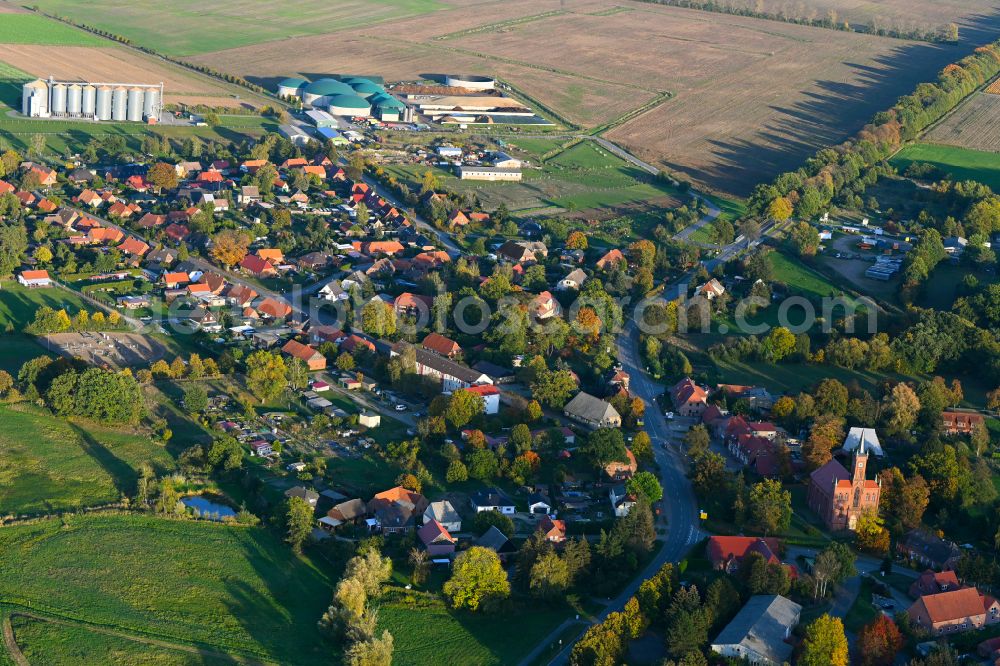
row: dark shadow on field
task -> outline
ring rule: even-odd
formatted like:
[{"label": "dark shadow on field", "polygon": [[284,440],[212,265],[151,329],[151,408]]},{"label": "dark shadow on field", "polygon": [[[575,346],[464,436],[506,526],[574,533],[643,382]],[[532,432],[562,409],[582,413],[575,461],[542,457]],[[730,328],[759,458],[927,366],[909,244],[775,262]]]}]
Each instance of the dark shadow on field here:
[{"label": "dark shadow on field", "polygon": [[714,158],[709,166],[699,170],[664,161],[669,169],[709,184],[723,191],[742,196],[748,195],[755,184],[771,180],[777,174],[799,167],[820,148],[838,144],[859,131],[877,112],[890,108],[898,98],[913,91],[919,83],[933,81],[943,67],[971,53],[976,45],[994,40],[1000,35],[1000,12],[972,17],[961,45],[897,41],[897,46],[876,60],[876,66],[845,62],[854,74],[851,81],[818,80],[816,89],[808,92],[803,100],[784,106],[776,105],[771,108],[777,114],[750,139],[710,141]]},{"label": "dark shadow on field", "polygon": [[69,426],[78,437],[78,442],[85,453],[95,460],[111,477],[117,490],[121,493],[131,495],[135,493],[135,484],[137,477],[137,472],[126,462],[122,460],[89,433],[75,423],[69,422]]},{"label": "dark shadow on field", "polygon": [[[332,600],[333,588],[342,570],[324,566],[320,570],[297,558],[286,544],[276,536],[276,528],[231,529],[233,539],[238,541],[262,588],[257,588],[243,580],[233,577],[226,580],[227,604],[231,615],[273,660],[300,663],[331,663],[330,655],[337,652],[337,648],[322,636],[316,624]],[[314,557],[312,562],[323,565],[328,562],[321,557]]]}]

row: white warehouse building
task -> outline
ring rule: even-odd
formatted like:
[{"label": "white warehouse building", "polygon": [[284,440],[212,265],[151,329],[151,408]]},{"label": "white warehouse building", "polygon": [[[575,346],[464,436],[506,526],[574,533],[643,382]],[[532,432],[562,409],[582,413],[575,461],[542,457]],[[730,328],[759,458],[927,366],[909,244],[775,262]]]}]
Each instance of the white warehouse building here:
[{"label": "white warehouse building", "polygon": [[109,120],[139,122],[158,118],[161,112],[163,96],[163,84],[58,81],[51,77],[47,80],[39,79],[25,83],[22,90],[22,114],[29,117],[46,118],[80,118],[104,121]]}]

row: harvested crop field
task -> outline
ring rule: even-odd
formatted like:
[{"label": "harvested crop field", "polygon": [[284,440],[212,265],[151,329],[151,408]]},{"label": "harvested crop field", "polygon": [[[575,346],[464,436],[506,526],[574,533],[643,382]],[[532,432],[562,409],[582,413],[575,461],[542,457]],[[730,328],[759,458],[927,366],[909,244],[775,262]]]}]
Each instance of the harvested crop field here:
[{"label": "harvested crop field", "polygon": [[230,95],[225,86],[210,79],[158,61],[138,53],[111,46],[95,47],[71,46],[48,46],[29,44],[0,44],[0,61],[29,74],[41,77],[53,76],[59,79],[97,81],[118,81],[154,84],[164,82],[165,102],[172,103],[208,104],[214,106],[240,106],[240,101]]},{"label": "harvested crop field", "polygon": [[983,151],[1000,152],[1000,94],[978,93],[969,98],[956,110],[926,134],[925,139],[930,142]]},{"label": "harvested crop field", "polygon": [[992,0],[811,0],[792,4],[786,0],[728,0],[726,5],[781,17],[804,20],[828,20],[833,16],[838,24],[847,23],[858,29],[872,29],[904,34],[926,33],[930,36],[944,31],[949,23],[955,23],[959,28],[960,39],[969,43],[980,43],[983,31],[995,29],[997,25],[997,6]]},{"label": "harvested crop field", "polygon": [[194,60],[269,85],[287,75],[362,74],[382,75],[386,80],[411,80],[446,70],[495,75],[569,122],[590,128],[628,119],[631,112],[652,108],[613,130],[608,136],[648,159],[718,192],[745,196],[754,184],[796,165],[819,147],[839,142],[860,128],[871,116],[964,52],[960,47],[915,42],[629,1],[585,0],[566,9],[558,0],[512,1],[463,6],[341,34],[302,38],[210,53]]}]

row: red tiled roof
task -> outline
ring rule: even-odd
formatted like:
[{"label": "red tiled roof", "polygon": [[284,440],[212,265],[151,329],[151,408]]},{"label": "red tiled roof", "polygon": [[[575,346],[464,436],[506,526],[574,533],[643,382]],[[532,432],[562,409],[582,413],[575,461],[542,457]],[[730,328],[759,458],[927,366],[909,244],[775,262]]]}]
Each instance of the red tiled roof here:
[{"label": "red tiled roof", "polygon": [[432,332],[425,337],[421,344],[424,348],[445,356],[449,356],[458,353],[461,349],[458,343],[436,332]]},{"label": "red tiled roof", "polygon": [[985,614],[985,604],[982,596],[976,588],[970,587],[920,597],[916,603],[924,606],[932,623],[947,622]]}]

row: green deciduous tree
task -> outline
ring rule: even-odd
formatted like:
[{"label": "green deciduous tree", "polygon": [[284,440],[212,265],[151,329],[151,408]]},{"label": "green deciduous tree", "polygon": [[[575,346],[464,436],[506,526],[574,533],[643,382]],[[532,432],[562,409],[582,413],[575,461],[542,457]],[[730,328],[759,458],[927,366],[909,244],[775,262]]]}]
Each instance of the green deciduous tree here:
[{"label": "green deciduous tree", "polygon": [[453,608],[465,608],[471,611],[486,610],[510,596],[510,582],[496,552],[486,548],[475,546],[455,557],[452,578],[444,584],[443,591]]}]

